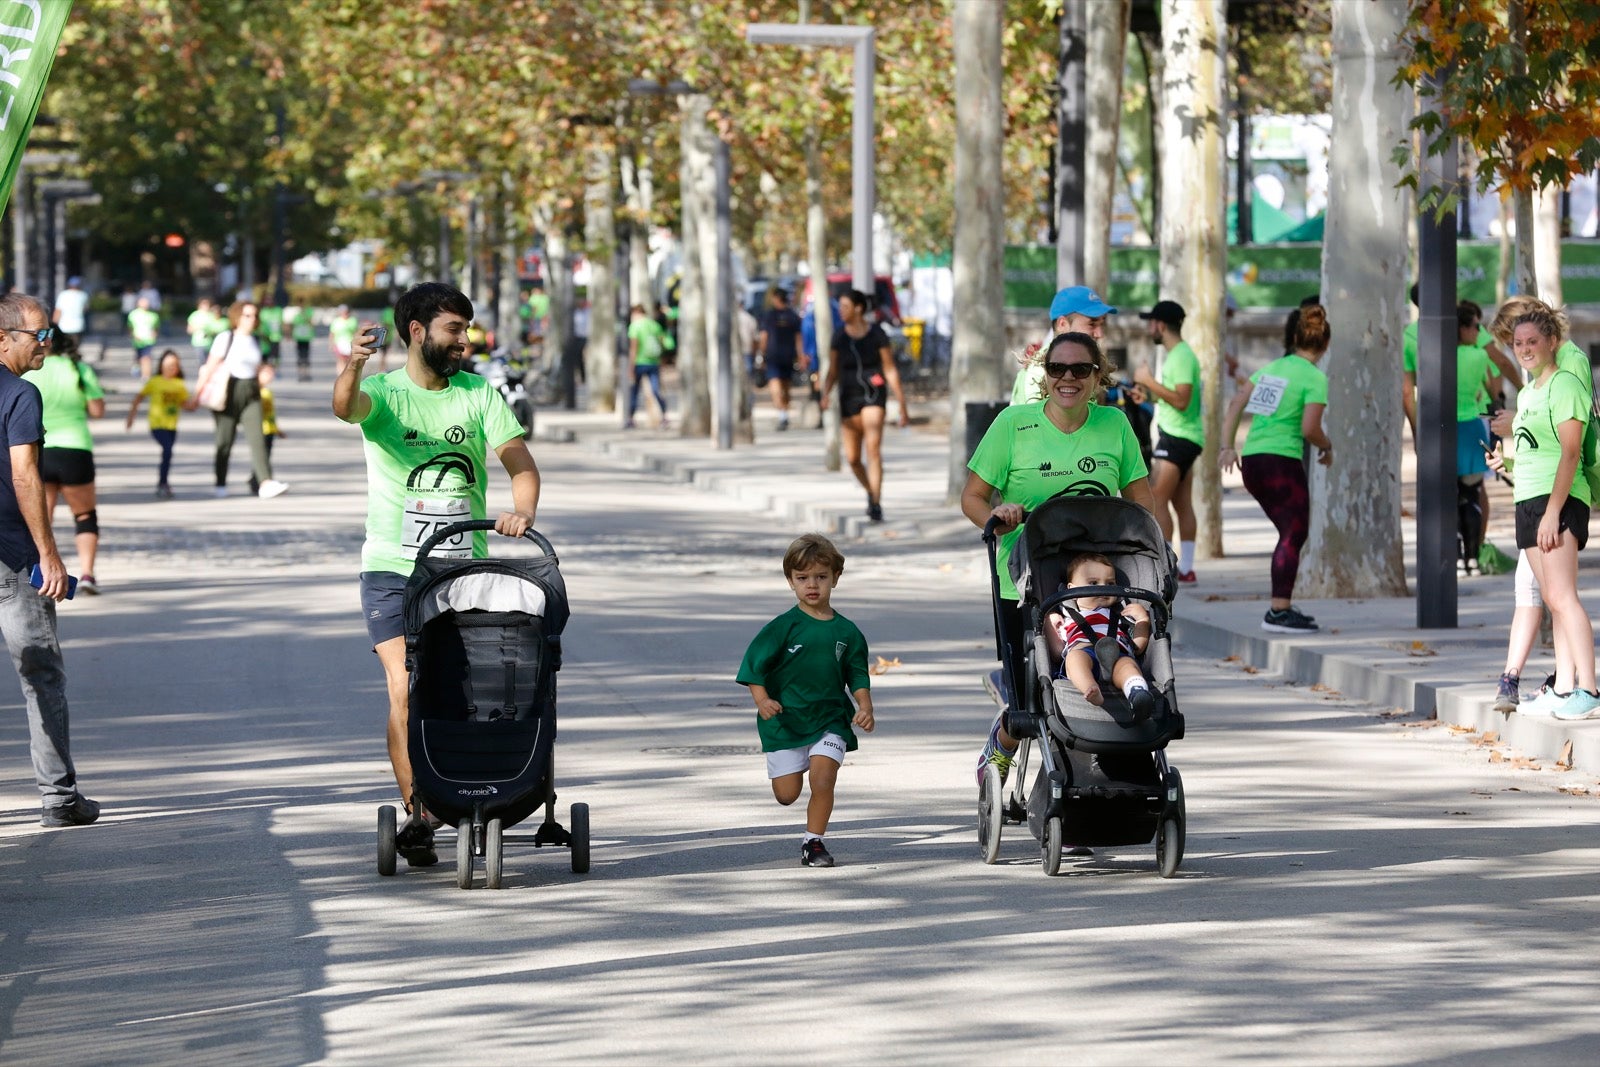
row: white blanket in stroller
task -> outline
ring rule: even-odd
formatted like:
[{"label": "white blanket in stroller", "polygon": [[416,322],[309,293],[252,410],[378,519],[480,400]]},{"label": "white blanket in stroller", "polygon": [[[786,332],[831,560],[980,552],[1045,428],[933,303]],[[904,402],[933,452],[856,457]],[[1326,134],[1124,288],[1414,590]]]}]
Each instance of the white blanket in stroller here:
[{"label": "white blanket in stroller", "polygon": [[546,607],[546,593],[537,584],[510,575],[498,573],[468,573],[440,583],[423,607],[424,623],[446,611],[518,612],[542,618]]}]

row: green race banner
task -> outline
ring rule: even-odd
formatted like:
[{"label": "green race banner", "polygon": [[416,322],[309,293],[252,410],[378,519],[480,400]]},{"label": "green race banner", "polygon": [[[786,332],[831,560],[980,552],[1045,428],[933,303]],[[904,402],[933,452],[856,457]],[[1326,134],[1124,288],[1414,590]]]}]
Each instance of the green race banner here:
[{"label": "green race banner", "polygon": [[0,0],[0,167],[0,206],[8,203],[12,189],[54,60],[59,40],[72,6],[72,0]]},{"label": "green race banner", "polygon": [[[1229,247],[1226,287],[1242,308],[1290,308],[1319,290],[1321,278],[1321,245],[1313,243]],[[1049,246],[1007,246],[1004,257],[1004,289],[1007,308],[1047,310],[1055,289],[1055,249]],[[1149,308],[1159,297],[1159,254],[1157,248],[1119,246],[1110,250],[1110,283],[1104,298],[1118,308]],[[1499,241],[1460,241],[1457,246],[1457,280],[1459,297],[1493,307],[1500,260]],[[1565,304],[1600,304],[1600,239],[1571,239],[1562,241],[1562,285]]]}]

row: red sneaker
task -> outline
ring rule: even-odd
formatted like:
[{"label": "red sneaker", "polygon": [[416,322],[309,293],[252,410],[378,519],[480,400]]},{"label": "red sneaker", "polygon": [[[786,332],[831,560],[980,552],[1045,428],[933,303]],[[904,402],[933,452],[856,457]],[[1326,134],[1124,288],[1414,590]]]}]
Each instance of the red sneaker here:
[{"label": "red sneaker", "polygon": [[1177,580],[1181,584],[1195,584],[1198,578],[1193,570],[1179,573]]}]

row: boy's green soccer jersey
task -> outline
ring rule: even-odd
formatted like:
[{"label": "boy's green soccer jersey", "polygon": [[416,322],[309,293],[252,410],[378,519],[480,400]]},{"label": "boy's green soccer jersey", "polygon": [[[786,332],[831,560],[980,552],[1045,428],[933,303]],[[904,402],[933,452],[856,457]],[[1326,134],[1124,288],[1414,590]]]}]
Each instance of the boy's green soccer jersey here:
[{"label": "boy's green soccer jersey", "polygon": [[758,730],[765,753],[812,746],[827,732],[843,737],[848,752],[859,746],[850,724],[856,710],[849,694],[870,687],[865,637],[853,623],[837,612],[827,621],[814,618],[797,605],[764,626],[748,647],[735,680],[741,684],[762,686],[784,710],[772,719],[758,719]]}]

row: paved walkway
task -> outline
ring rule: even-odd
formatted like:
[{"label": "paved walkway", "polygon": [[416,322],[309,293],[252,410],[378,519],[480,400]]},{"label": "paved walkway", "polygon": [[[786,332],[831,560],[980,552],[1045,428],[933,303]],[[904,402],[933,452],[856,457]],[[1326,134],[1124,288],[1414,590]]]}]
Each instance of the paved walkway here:
[{"label": "paved walkway", "polygon": [[[1458,629],[1421,631],[1416,625],[1414,524],[1407,522],[1405,556],[1412,597],[1296,601],[1322,625],[1322,633],[1301,637],[1267,633],[1259,627],[1269,592],[1269,564],[1276,533],[1235,475],[1224,480],[1225,559],[1198,561],[1199,583],[1182,591],[1175,606],[1174,633],[1183,650],[1216,655],[1365,700],[1390,704],[1407,716],[1432,717],[1478,731],[1531,757],[1600,772],[1600,722],[1572,723],[1496,713],[1491,707],[1504,659],[1513,598],[1512,575],[1464,577],[1459,584]],[[537,417],[537,437],[548,442],[569,442],[784,516],[801,528],[817,529],[852,540],[917,538],[947,543],[954,555],[982,552],[978,533],[946,499],[946,457],[941,400],[923,403],[938,405],[941,426],[886,432],[883,525],[866,522],[864,493],[849,473],[824,470],[822,434],[813,428],[775,432],[773,414],[763,403],[755,409],[757,444],[719,453],[707,440],[682,438],[675,429],[622,431],[617,416],[543,409]],[[1509,491],[1495,486],[1490,538],[1514,554]],[[1525,671],[1525,697],[1554,664],[1549,648],[1537,648]],[[1587,604],[1600,606],[1600,569],[1581,572]],[[1408,509],[1415,489],[1409,453],[1403,478]]]}]

